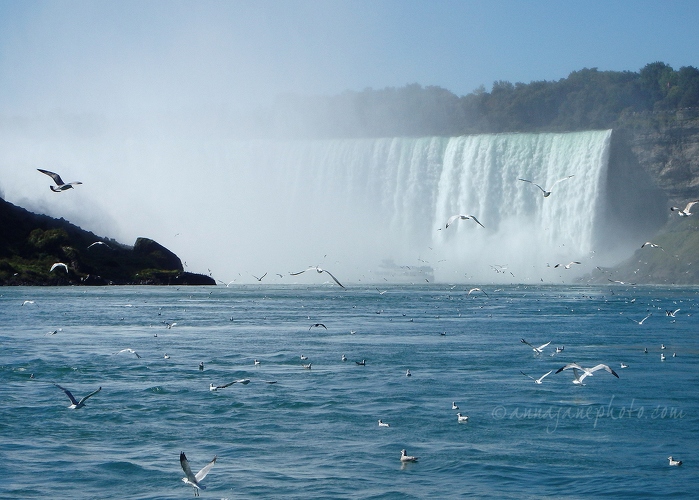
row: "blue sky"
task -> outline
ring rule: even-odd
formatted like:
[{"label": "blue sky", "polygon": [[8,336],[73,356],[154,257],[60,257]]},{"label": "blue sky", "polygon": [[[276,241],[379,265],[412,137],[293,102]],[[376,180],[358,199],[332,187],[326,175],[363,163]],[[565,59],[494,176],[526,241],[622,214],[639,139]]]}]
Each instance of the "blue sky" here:
[{"label": "blue sky", "polygon": [[277,95],[287,93],[326,94],[415,83],[440,86],[462,96],[482,85],[489,89],[494,81],[529,82],[535,80],[556,80],[584,67],[637,71],[649,62],[662,61],[674,67],[699,66],[699,3],[693,0],[573,1],[413,1],[186,1],[0,1],[0,114],[39,114],[53,111],[122,113],[204,107],[250,107],[272,103]]}]

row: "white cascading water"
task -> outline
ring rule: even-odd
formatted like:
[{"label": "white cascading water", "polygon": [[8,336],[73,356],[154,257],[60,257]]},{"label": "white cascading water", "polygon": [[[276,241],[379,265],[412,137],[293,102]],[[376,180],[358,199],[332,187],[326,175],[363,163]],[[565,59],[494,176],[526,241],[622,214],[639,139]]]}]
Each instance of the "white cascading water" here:
[{"label": "white cascading water", "polygon": [[[567,133],[474,135],[458,137],[406,138],[288,142],[266,147],[265,166],[278,172],[278,165],[285,164],[284,175],[277,177],[294,195],[284,203],[286,207],[307,207],[302,220],[312,221],[320,227],[332,227],[324,236],[338,241],[337,256],[348,247],[367,257],[374,248],[376,259],[392,259],[396,264],[432,266],[438,280],[497,280],[495,273],[508,280],[517,279],[550,281],[554,276],[543,274],[556,265],[585,260],[594,255],[597,227],[604,213],[605,187],[611,130]],[[486,229],[469,220],[457,221],[447,229],[444,223],[453,214],[475,215]],[[533,184],[522,182],[519,178],[528,179],[553,192],[548,198]],[[494,266],[507,267],[508,273],[497,273]],[[357,241],[362,230],[369,243]],[[569,175],[574,176],[550,188],[556,181]],[[337,264],[352,257],[346,254]]]}]

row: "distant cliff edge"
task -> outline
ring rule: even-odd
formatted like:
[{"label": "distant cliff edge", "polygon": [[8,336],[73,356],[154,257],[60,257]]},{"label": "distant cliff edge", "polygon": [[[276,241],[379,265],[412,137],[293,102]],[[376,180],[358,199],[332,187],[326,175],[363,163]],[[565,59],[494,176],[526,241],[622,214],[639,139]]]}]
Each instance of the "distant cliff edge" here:
[{"label": "distant cliff edge", "polygon": [[[0,285],[140,285],[215,285],[215,279],[205,275],[185,272],[179,257],[163,246],[148,238],[138,238],[132,248],[114,240],[99,237],[74,225],[63,219],[55,219],[45,215],[35,214],[12,204],[0,198]],[[66,265],[54,266],[58,262]]]}]

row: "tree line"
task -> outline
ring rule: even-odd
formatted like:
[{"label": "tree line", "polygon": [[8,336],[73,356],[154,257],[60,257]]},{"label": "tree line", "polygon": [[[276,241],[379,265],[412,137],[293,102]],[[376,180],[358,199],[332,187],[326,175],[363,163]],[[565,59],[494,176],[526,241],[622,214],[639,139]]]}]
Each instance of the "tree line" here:
[{"label": "tree line", "polygon": [[670,114],[678,110],[699,109],[699,70],[689,65],[676,70],[662,62],[652,62],[639,71],[600,71],[596,68],[585,68],[557,81],[537,81],[526,83],[494,82],[489,92],[482,86],[470,94],[459,96],[441,87],[412,84],[400,88],[368,89],[359,92],[349,91],[333,96],[287,96],[279,100],[267,116],[258,117],[275,135],[315,137],[375,137],[439,135],[448,136],[480,133],[566,131],[612,128],[621,120],[637,114],[659,113]]}]

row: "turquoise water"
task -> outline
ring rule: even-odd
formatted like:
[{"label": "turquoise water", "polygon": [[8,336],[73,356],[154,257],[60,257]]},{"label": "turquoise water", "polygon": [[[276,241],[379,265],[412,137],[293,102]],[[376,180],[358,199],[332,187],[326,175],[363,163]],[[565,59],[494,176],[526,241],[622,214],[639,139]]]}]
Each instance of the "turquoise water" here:
[{"label": "turquoise water", "polygon": [[[698,288],[622,287],[482,287],[489,295],[470,294],[464,285],[386,286],[382,295],[372,286],[333,287],[267,286],[207,287],[4,288],[0,290],[0,455],[3,463],[1,498],[191,498],[194,490],[181,482],[180,451],[185,451],[195,472],[217,455],[217,464],[203,481],[202,498],[490,498],[695,496],[699,483],[699,292]],[[572,384],[572,372],[551,373],[539,386],[519,372],[538,377],[573,360],[586,367],[605,362],[619,374],[619,379],[602,370],[587,378],[583,387]],[[52,382],[62,385],[79,397],[102,387],[81,409],[71,411],[68,399]],[[211,393],[208,386],[245,378],[251,381]],[[420,457],[418,462],[402,466],[399,458],[401,448]],[[540,356],[519,341],[524,338],[536,346],[552,341]],[[458,424],[453,400],[470,422]],[[680,468],[667,465],[670,454],[685,463]],[[141,358],[129,353],[112,354],[124,348],[136,349]],[[641,318],[653,313],[641,326],[629,320]],[[377,419],[390,423],[390,428],[378,428]],[[675,319],[664,312],[679,309]]]}]

